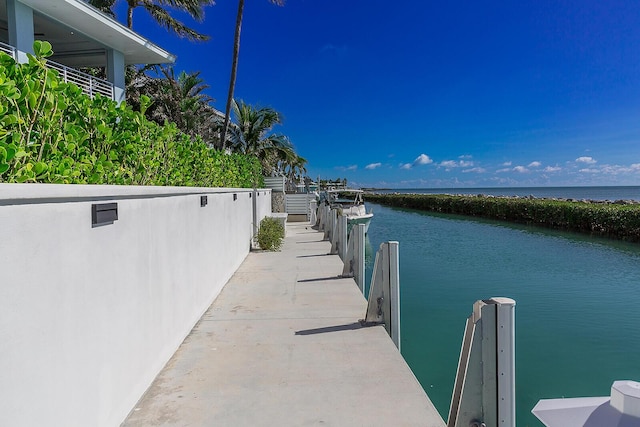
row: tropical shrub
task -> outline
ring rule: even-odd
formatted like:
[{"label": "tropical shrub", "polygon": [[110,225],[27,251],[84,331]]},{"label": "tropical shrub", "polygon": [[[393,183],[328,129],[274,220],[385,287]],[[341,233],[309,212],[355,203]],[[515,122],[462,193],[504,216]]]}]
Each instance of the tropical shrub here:
[{"label": "tropical shrub", "polygon": [[259,229],[256,238],[261,249],[271,251],[276,251],[280,250],[285,232],[283,225],[280,221],[272,217],[265,217],[260,223]]},{"label": "tropical shrub", "polygon": [[640,204],[623,204],[509,197],[443,195],[391,194],[366,194],[366,200],[391,206],[444,213],[474,216],[547,227],[610,237],[618,239],[640,242]]},{"label": "tropical shrub", "polygon": [[199,138],[192,138],[178,130],[175,124],[167,123],[160,125],[146,119],[144,113],[150,104],[149,97],[141,97],[140,112],[134,111],[124,103],[120,104],[100,95],[90,99],[78,86],[59,80],[58,72],[46,67],[46,58],[52,54],[49,42],[35,41],[34,46],[35,55],[29,55],[29,63],[19,65],[8,55],[0,52],[0,182],[20,182],[186,186],[215,187],[251,187],[263,185],[261,166],[258,158],[239,154],[227,154],[210,148]]}]

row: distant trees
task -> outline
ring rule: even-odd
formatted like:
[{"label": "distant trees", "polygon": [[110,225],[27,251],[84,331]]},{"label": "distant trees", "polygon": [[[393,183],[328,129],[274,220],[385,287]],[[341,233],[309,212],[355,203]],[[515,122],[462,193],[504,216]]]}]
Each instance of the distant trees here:
[{"label": "distant trees", "polygon": [[319,180],[319,188],[323,190],[329,189],[332,188],[346,188],[347,186],[347,178],[337,178],[333,180],[329,180],[323,179]]},{"label": "distant trees", "polygon": [[241,100],[232,100],[232,109],[235,121],[228,134],[229,148],[234,151],[254,155],[260,160],[265,174],[270,175],[274,174],[295,176],[303,172],[306,159],[298,156],[291,142],[285,135],[272,133],[273,127],[282,123],[281,115],[271,107],[256,107],[245,103]]},{"label": "distant trees", "polygon": [[143,71],[136,73],[130,81],[127,90],[127,102],[135,108],[139,107],[139,100],[142,95],[150,96],[154,102],[145,110],[147,118],[161,124],[167,121],[175,123],[180,130],[193,138],[198,134],[212,146],[213,137],[208,129],[217,125],[211,119],[217,111],[209,104],[214,100],[204,92],[209,87],[200,76],[200,72],[188,73],[182,70],[176,77],[174,67],[155,67],[160,77],[152,77]]}]

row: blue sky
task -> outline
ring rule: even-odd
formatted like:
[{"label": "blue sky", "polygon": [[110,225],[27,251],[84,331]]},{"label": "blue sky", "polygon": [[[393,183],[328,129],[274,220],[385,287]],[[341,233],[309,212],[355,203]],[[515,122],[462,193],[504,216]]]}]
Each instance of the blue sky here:
[{"label": "blue sky", "polygon": [[[347,178],[352,186],[407,188],[596,185],[640,185],[640,5],[637,1],[551,0],[433,2],[420,0],[393,2],[377,0],[288,0],[284,7],[277,7],[264,0],[246,0],[236,95],[246,102],[274,108],[284,114],[284,124],[274,130],[289,135],[299,154],[307,159],[310,177]],[[225,109],[237,1],[223,0],[208,8],[202,25],[184,20],[213,38],[207,43],[191,43],[156,27],[141,8],[134,11],[134,29],[178,56],[177,70],[201,71],[219,110]]]}]

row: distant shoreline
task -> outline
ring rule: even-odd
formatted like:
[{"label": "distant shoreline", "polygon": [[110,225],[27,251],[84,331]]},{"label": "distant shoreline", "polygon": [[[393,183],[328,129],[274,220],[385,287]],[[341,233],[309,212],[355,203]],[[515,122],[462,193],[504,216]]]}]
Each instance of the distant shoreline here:
[{"label": "distant shoreline", "polygon": [[529,197],[553,199],[602,201],[630,200],[640,201],[640,186],[571,186],[567,187],[487,187],[465,188],[376,188],[372,187],[364,188],[365,192],[410,194],[436,194],[459,195],[475,195],[498,196]]},{"label": "distant shoreline", "polygon": [[480,217],[505,221],[603,236],[633,242],[640,242],[640,202],[633,200],[618,200],[614,201],[555,199],[546,198],[479,195],[412,194],[406,193],[382,194],[378,193],[366,193],[364,200],[394,207],[414,209],[432,212]]}]

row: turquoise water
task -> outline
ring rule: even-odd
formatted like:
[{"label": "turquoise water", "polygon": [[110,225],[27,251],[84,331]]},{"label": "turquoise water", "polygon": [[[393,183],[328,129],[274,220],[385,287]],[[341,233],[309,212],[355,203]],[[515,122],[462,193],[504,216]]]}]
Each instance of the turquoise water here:
[{"label": "turquoise water", "polygon": [[445,216],[373,205],[374,215],[368,234],[372,247],[377,249],[382,241],[395,240],[400,242],[402,354],[446,421],[466,317],[470,314],[474,301],[494,296],[506,296],[516,300],[516,376],[518,426],[542,426],[530,412],[539,399],[544,398],[609,395],[611,383],[618,379],[640,380],[640,246],[585,236],[455,216]]},{"label": "turquoise water", "polygon": [[593,200],[635,200],[640,201],[640,186],[601,186],[597,187],[515,187],[471,188],[419,189],[396,189],[380,191],[381,192],[422,193],[423,194],[481,194],[499,196],[518,196],[523,197],[532,196],[540,198],[570,198],[580,200],[584,199]]}]

